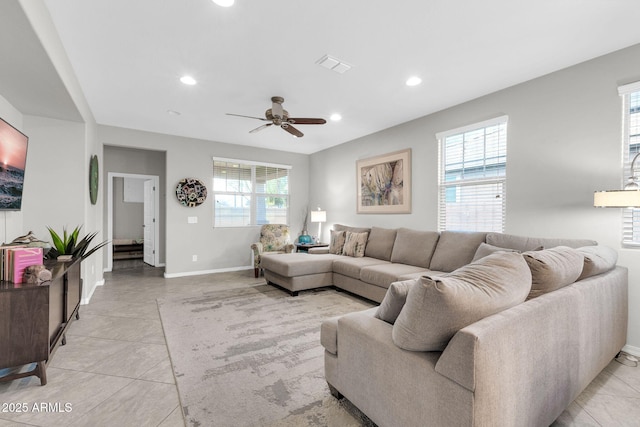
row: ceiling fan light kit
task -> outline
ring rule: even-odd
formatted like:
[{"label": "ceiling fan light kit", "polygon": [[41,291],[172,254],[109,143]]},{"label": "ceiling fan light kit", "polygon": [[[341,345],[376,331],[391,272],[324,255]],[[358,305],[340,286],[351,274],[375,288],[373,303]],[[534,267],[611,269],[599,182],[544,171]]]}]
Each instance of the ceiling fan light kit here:
[{"label": "ceiling fan light kit", "polygon": [[224,7],[229,7],[233,5],[235,0],[213,0],[213,2],[219,6]]},{"label": "ceiling fan light kit", "polygon": [[255,119],[269,122],[249,131],[249,133],[255,133],[273,125],[278,126],[295,137],[299,138],[304,136],[304,134],[292,125],[326,124],[326,120],[321,118],[293,118],[289,117],[289,112],[283,108],[284,97],[274,96],[271,99],[273,106],[265,111],[265,118],[228,113],[226,115]]}]

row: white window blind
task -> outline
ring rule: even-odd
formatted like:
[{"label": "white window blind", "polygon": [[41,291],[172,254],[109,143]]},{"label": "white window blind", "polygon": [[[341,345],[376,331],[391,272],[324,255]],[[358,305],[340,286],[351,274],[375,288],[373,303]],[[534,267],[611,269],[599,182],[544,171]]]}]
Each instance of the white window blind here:
[{"label": "white window blind", "polygon": [[[626,183],[627,178],[631,175],[631,163],[636,154],[640,151],[640,82],[619,87],[619,93],[622,97],[623,107],[623,183]],[[634,208],[623,209],[623,245],[628,246],[640,246],[640,209]],[[640,165],[640,161],[636,161],[636,171]]]},{"label": "white window blind", "polygon": [[289,214],[289,176],[290,166],[266,164],[226,159],[213,159],[214,225],[216,227],[239,227],[275,223],[288,224]]},{"label": "white window blind", "polygon": [[491,120],[437,134],[440,152],[439,195],[439,230],[479,231],[495,231],[500,232],[504,230],[506,182],[507,138],[507,115]]}]

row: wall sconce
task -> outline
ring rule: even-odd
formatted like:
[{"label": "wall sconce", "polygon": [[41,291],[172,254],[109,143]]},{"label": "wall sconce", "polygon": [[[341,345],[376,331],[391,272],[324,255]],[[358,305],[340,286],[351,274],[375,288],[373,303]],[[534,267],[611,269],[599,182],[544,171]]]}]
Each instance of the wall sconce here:
[{"label": "wall sconce", "polygon": [[637,178],[635,175],[635,163],[640,155],[640,153],[635,155],[632,161],[630,170],[631,174],[626,183],[623,190],[616,190],[598,191],[594,192],[594,207],[619,208],[636,208],[640,207],[640,185],[636,182]]},{"label": "wall sconce", "polygon": [[311,222],[317,222],[318,224],[318,233],[317,237],[318,239],[318,243],[320,243],[321,237],[321,226],[323,222],[326,222],[326,211],[321,211],[319,206],[317,211],[311,211]]}]

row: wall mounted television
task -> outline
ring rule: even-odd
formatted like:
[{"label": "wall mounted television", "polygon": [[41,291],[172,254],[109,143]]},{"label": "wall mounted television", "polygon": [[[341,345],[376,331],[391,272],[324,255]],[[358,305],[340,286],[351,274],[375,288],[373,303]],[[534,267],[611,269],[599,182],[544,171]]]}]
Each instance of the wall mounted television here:
[{"label": "wall mounted television", "polygon": [[20,210],[22,205],[23,190],[28,142],[28,137],[0,117],[0,210]]}]

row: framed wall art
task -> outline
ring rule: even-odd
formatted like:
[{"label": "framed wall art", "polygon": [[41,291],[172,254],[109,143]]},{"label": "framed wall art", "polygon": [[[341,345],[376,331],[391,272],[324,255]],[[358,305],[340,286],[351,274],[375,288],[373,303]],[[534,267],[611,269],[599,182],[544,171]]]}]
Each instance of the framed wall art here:
[{"label": "framed wall art", "polygon": [[356,164],[357,182],[357,213],[396,214],[411,213],[411,149],[407,149],[366,159],[357,160]]}]

